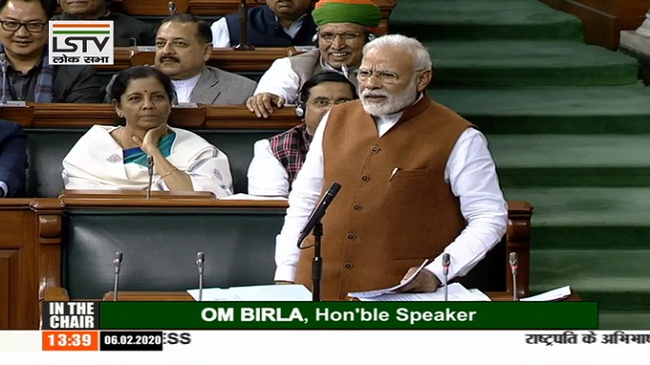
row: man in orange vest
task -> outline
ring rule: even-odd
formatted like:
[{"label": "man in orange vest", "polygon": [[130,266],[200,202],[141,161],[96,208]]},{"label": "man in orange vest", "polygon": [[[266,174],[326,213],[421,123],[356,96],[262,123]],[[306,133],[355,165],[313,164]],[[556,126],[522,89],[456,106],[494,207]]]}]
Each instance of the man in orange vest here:
[{"label": "man in orange vest", "polygon": [[311,265],[314,249],[300,251],[296,246],[298,236],[323,191],[335,181],[342,186],[324,218],[322,296],[324,300],[344,299],[348,293],[390,287],[407,277],[426,259],[433,259],[404,291],[435,291],[441,284],[443,276],[441,257],[444,251],[452,256],[448,279],[467,274],[505,234],[507,223],[507,204],[500,189],[495,167],[484,136],[467,121],[451,110],[431,100],[425,91],[432,78],[432,64],[428,51],[417,40],[399,35],[387,35],[365,45],[358,75],[360,100],[334,106],[319,125],[304,164],[293,185],[284,226],[276,242],[276,282],[295,282],[311,287]]}]

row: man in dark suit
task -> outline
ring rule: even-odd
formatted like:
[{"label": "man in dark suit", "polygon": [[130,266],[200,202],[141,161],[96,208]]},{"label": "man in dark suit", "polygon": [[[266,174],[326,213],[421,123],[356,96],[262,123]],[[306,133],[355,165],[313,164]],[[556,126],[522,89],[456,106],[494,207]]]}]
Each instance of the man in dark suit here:
[{"label": "man in dark suit", "polygon": [[[265,4],[248,9],[247,18],[247,43],[256,47],[278,47],[301,46],[310,46],[314,44],[313,38],[316,33],[316,24],[311,16],[312,0],[267,0]],[[237,12],[225,16],[212,24],[213,42],[214,48],[236,46],[240,41],[239,13]]]},{"label": "man in dark suit", "polygon": [[0,120],[0,197],[11,197],[24,193],[26,175],[25,171],[27,167],[26,142],[27,137],[21,126],[16,123],[4,120]]}]

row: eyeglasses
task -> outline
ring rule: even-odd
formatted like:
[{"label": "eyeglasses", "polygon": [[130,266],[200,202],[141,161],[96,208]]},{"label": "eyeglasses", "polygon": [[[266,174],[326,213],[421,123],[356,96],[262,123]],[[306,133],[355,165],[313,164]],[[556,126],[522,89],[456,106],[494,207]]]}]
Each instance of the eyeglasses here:
[{"label": "eyeglasses", "polygon": [[374,74],[382,84],[395,84],[399,80],[399,76],[395,73],[386,71],[374,71],[363,69],[358,69],[356,73],[357,73],[357,77],[359,81],[366,81],[370,79]]},{"label": "eyeglasses", "polygon": [[349,32],[337,33],[325,32],[319,34],[319,39],[326,43],[332,43],[338,35],[342,41],[346,42],[352,40],[357,39],[363,33],[357,32]]},{"label": "eyeglasses", "polygon": [[46,23],[36,22],[32,22],[24,23],[13,21],[4,21],[0,20],[2,27],[5,31],[12,32],[17,32],[20,28],[20,27],[24,26],[26,30],[30,33],[40,33],[44,30]]},{"label": "eyeglasses", "polygon": [[[399,75],[393,72],[385,71],[373,71],[365,69],[357,69],[356,72],[358,81],[362,81],[364,82],[370,79],[374,74],[382,84],[396,84],[399,80]],[[416,74],[418,72],[425,71],[424,69],[415,70]]]},{"label": "eyeglasses", "polygon": [[332,100],[320,98],[309,101],[311,102],[310,103],[310,104],[317,108],[319,108],[323,109],[332,107],[333,105],[337,105],[350,101],[350,99],[344,99]]}]

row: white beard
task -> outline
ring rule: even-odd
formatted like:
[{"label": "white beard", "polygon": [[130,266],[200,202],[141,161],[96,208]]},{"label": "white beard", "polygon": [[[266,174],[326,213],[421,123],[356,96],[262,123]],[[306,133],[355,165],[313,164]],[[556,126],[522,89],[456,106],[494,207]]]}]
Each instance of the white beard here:
[{"label": "white beard", "polygon": [[[412,84],[398,94],[391,94],[384,90],[365,90],[359,93],[363,108],[369,114],[375,116],[383,116],[395,113],[405,108],[416,100],[417,93],[417,89],[414,81]],[[366,96],[369,94],[377,96],[380,95],[386,97],[386,101],[380,104],[366,101]]]}]

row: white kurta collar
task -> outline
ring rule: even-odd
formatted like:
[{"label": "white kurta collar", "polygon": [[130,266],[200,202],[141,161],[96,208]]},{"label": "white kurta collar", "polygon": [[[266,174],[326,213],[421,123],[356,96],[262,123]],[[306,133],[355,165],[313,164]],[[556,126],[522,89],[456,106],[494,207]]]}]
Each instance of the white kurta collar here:
[{"label": "white kurta collar", "polygon": [[197,74],[197,75],[187,79],[181,80],[172,80],[177,95],[177,99],[179,103],[189,103],[192,92],[195,87],[196,86],[201,75],[201,73]]}]

